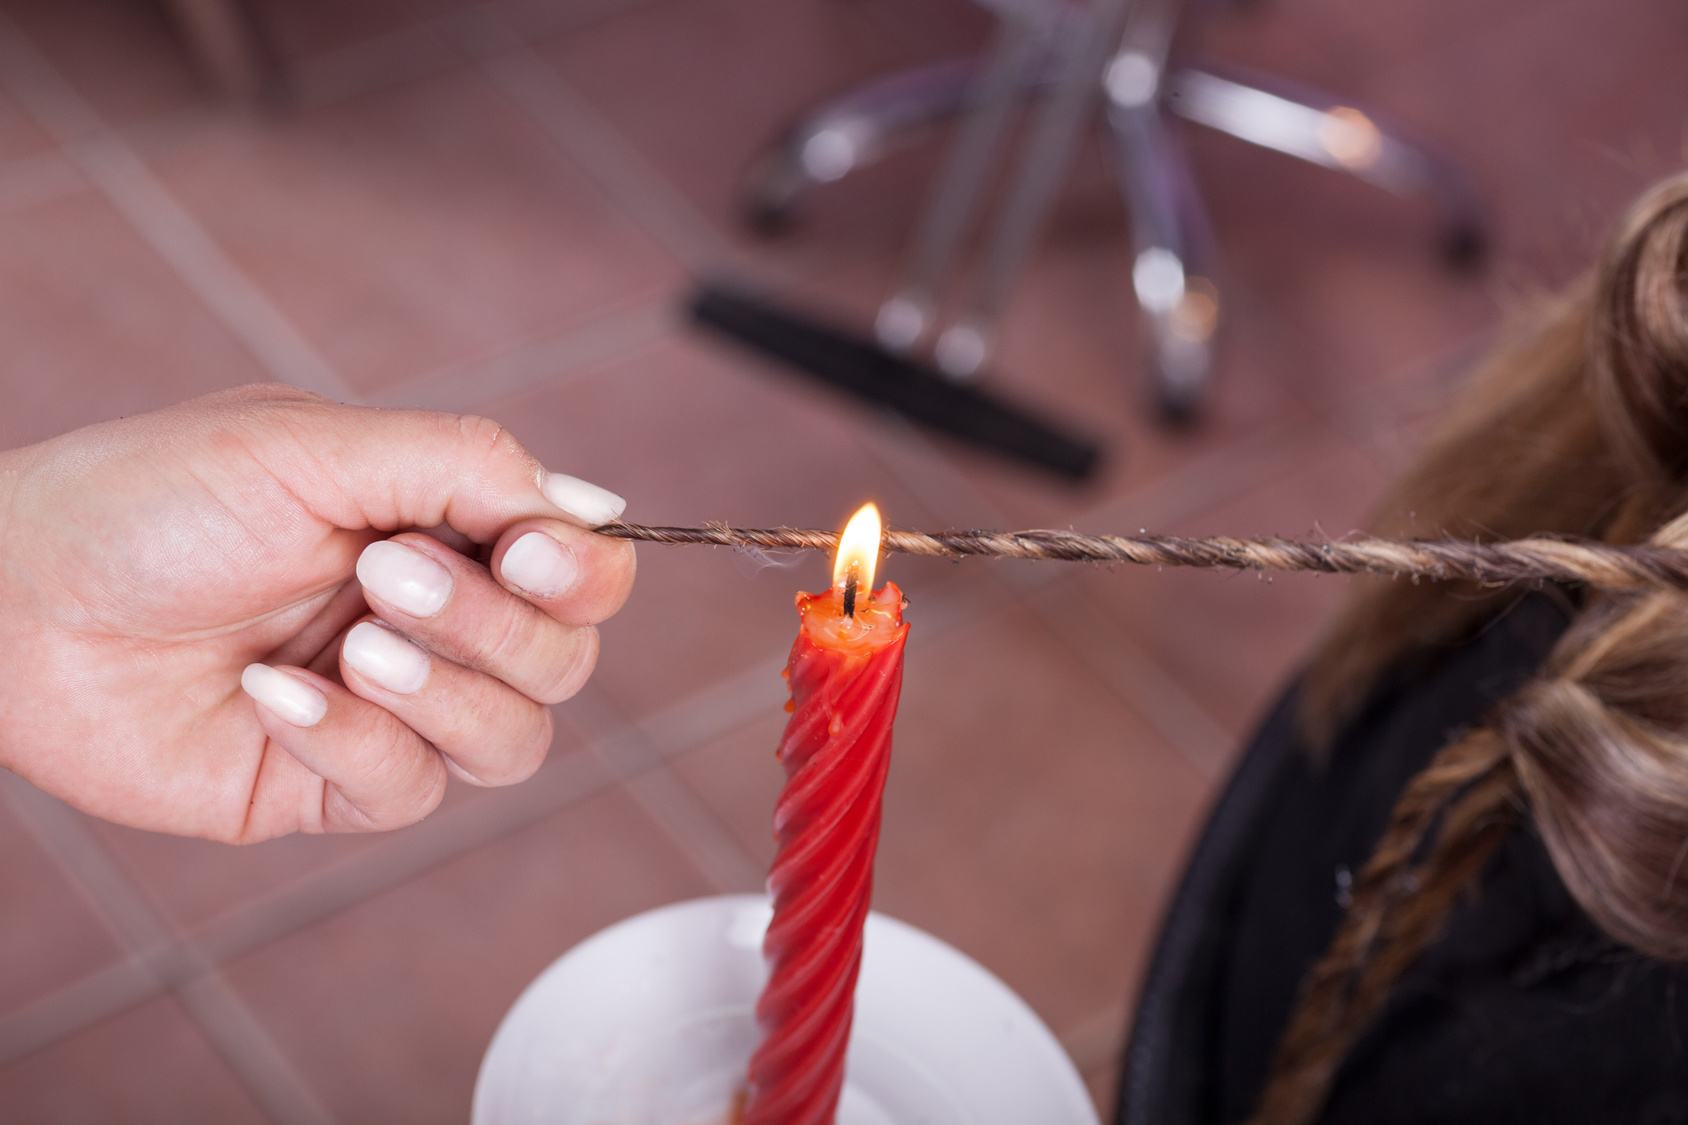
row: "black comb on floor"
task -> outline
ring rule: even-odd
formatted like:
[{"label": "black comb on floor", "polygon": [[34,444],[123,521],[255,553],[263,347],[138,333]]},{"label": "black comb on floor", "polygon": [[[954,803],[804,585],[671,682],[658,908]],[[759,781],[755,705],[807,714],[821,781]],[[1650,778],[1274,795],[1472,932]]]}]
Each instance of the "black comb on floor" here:
[{"label": "black comb on floor", "polygon": [[1064,431],[1024,409],[975,387],[950,381],[933,368],[890,354],[871,342],[778,309],[763,300],[718,284],[702,286],[689,307],[695,321],[870,403],[891,408],[909,420],[972,445],[1048,470],[1074,481],[1089,478],[1100,460],[1101,448],[1093,441]]}]

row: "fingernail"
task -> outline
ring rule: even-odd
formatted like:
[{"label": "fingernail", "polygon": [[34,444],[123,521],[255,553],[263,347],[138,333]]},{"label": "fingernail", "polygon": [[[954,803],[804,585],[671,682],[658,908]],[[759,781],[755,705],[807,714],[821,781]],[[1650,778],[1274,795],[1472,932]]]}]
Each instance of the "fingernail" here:
[{"label": "fingernail", "polygon": [[617,519],[625,509],[626,501],[619,495],[575,477],[553,472],[547,474],[542,486],[542,492],[550,502],[582,521],[587,527],[597,527]]},{"label": "fingernail", "polygon": [[375,623],[366,621],[355,625],[348,633],[343,643],[342,656],[347,665],[387,690],[404,695],[413,694],[427,682],[431,669],[431,660],[423,649],[396,633]]},{"label": "fingernail", "polygon": [[257,702],[290,724],[299,727],[312,727],[325,716],[328,704],[325,696],[309,684],[291,675],[261,663],[253,663],[244,668],[241,678],[242,689]]},{"label": "fingernail", "polygon": [[575,583],[579,570],[579,564],[573,552],[548,535],[535,531],[523,535],[506,550],[500,565],[501,574],[509,582],[526,592],[543,597],[551,597],[565,592]]},{"label": "fingernail", "polygon": [[435,561],[408,547],[388,540],[371,543],[362,553],[356,567],[357,576],[366,590],[408,614],[421,618],[431,617],[443,608],[452,593],[452,579],[449,571]]}]

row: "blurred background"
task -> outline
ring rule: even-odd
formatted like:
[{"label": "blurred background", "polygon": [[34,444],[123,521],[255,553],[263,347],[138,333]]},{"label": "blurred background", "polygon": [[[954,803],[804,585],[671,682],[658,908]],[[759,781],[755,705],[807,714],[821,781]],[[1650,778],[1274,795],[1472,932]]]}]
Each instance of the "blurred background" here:
[{"label": "blurred background", "polygon": [[[1470,364],[1532,299],[1575,278],[1626,201],[1688,156],[1688,11],[1642,0],[1428,0],[1396,7],[1293,0],[1187,6],[1172,57],[1276,77],[1408,132],[1465,177],[1482,209],[1483,260],[1451,265],[1447,208],[1169,117],[1209,221],[1197,234],[1221,314],[1199,403],[1181,426],[1166,425],[1158,396],[1115,140],[1088,126],[1005,307],[983,385],[1102,439],[1106,457],[1077,485],[871,411],[687,321],[695,280],[729,274],[865,336],[897,282],[953,132],[940,128],[801,198],[774,236],[745,223],[747,177],[796,120],[865,81],[986,50],[993,16],[966,0],[172,0],[0,1],[0,448],[252,380],[283,380],[352,402],[482,413],[501,420],[548,465],[622,492],[638,523],[835,526],[868,498],[897,526],[1339,535],[1356,527]],[[465,1122],[478,1061],[503,1012],[546,963],[595,930],[651,906],[760,885],[768,860],[793,592],[828,582],[826,560],[642,547],[634,601],[604,629],[600,672],[559,715],[552,759],[532,782],[504,792],[457,788],[424,824],[383,837],[292,838],[239,850],[97,824],[5,775],[0,794],[0,1119],[10,1121]],[[877,873],[876,906],[957,945],[1016,988],[1061,1038],[1104,1108],[1157,916],[1205,809],[1249,729],[1343,592],[1343,580],[891,558],[881,569],[910,595],[913,629]]]}]

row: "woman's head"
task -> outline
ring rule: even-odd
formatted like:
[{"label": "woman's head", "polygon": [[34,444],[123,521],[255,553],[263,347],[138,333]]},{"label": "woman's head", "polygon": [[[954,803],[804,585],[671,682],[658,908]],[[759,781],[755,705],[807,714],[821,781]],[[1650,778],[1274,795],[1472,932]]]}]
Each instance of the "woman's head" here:
[{"label": "woman's head", "polygon": [[[1372,529],[1383,536],[1405,538],[1455,537],[1491,541],[1542,533],[1588,536],[1616,543],[1640,543],[1688,502],[1688,173],[1659,183],[1626,212],[1595,271],[1523,328],[1521,341],[1500,351],[1477,372],[1422,456],[1382,497]],[[1309,665],[1303,692],[1303,723],[1312,744],[1320,749],[1360,704],[1380,673],[1407,652],[1457,641],[1516,592],[1446,584],[1375,583],[1359,587],[1321,642]]]},{"label": "woman's head", "polygon": [[[1537,675],[1408,784],[1328,952],[1308,977],[1254,1121],[1258,1125],[1310,1122],[1318,1115],[1344,1054],[1525,808],[1533,819],[1562,879],[1583,909],[1613,938],[1659,958],[1688,961],[1688,593],[1672,591],[1591,596]],[[1552,531],[1688,549],[1688,186],[1687,174],[1656,186],[1626,214],[1595,274],[1555,310],[1529,342],[1493,361],[1478,377],[1443,433],[1390,494],[1378,530],[1388,534],[1500,538]],[[1304,688],[1304,726],[1317,750],[1354,711],[1383,669],[1408,652],[1454,642],[1498,609],[1509,592],[1396,584],[1360,588],[1315,653]]]}]

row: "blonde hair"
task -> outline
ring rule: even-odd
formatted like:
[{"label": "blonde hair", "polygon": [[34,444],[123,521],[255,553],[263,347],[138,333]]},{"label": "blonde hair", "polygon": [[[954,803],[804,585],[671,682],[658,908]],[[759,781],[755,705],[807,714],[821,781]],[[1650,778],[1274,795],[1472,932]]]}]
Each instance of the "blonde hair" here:
[{"label": "blonde hair", "polygon": [[[1251,1125],[1302,1125],[1317,1118],[1346,1053],[1522,814],[1533,817],[1561,879],[1584,910],[1612,937],[1656,958],[1688,960],[1688,594],[1667,592],[1592,597],[1535,677],[1474,729],[1441,751],[1403,792],[1328,950],[1305,982]],[[1594,275],[1558,303],[1534,335],[1481,370],[1439,437],[1385,499],[1379,534],[1501,539],[1548,531],[1688,549],[1688,518],[1674,519],[1688,500],[1688,174],[1658,184],[1626,213]],[[1400,583],[1359,589],[1317,648],[1304,683],[1301,719],[1310,743],[1318,752],[1355,712],[1384,669],[1410,651],[1461,640],[1516,592]]]}]

